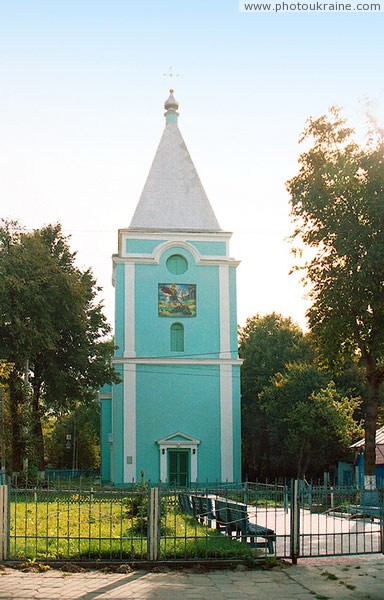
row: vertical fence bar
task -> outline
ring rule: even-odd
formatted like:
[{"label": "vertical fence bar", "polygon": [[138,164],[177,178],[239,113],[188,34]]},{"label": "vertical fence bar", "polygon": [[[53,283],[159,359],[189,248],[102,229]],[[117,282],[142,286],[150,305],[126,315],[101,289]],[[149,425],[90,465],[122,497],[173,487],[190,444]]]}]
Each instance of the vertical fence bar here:
[{"label": "vertical fence bar", "polygon": [[148,519],[148,559],[152,561],[158,560],[159,548],[159,517],[160,513],[159,506],[159,488],[150,488],[149,502]]},{"label": "vertical fence bar", "polygon": [[384,488],[383,488],[379,490],[379,505],[380,525],[380,549],[382,554],[384,554]]},{"label": "vertical fence bar", "polygon": [[8,557],[8,493],[8,489],[7,485],[0,485],[0,560],[6,560]]},{"label": "vertical fence bar", "polygon": [[297,564],[297,560],[299,555],[300,541],[300,531],[299,527],[300,521],[299,489],[299,480],[291,480],[291,503],[290,526],[290,537],[291,555],[291,559],[293,564]]}]

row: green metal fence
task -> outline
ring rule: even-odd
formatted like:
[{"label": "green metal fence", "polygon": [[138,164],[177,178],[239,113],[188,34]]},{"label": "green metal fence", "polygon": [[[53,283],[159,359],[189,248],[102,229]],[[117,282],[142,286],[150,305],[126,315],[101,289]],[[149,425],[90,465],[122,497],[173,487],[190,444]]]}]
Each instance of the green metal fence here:
[{"label": "green metal fence", "polygon": [[67,482],[67,489],[49,487],[20,488],[0,486],[0,559],[155,561],[247,560],[274,555],[296,561],[300,557],[383,552],[383,491],[368,492],[358,488],[313,486],[297,480],[283,485],[252,483],[237,484],[217,483],[196,484],[188,488],[175,488],[167,485],[144,483],[129,486],[123,489],[96,487],[73,481]]},{"label": "green metal fence", "polygon": [[367,490],[354,486],[343,487],[325,486],[313,486],[300,481],[298,494],[299,516],[299,556],[322,556],[379,553],[384,553],[383,539],[383,490]]},{"label": "green metal fence", "polygon": [[[274,524],[272,516],[276,508],[276,502],[272,494],[267,499],[263,490],[252,489],[246,484],[214,484],[194,485],[187,489],[174,489],[164,486],[160,488],[160,498],[161,512],[159,542],[159,558],[163,560],[200,560],[254,559],[271,553],[263,536],[252,540],[251,531],[247,531],[247,519],[251,523],[263,520],[259,532],[269,526],[265,508],[270,507],[270,525]],[[237,508],[237,514],[224,523],[219,523],[218,506],[220,502],[221,514]]]},{"label": "green metal fence", "polygon": [[139,560],[147,557],[147,524],[148,492],[146,486],[133,486],[128,490],[107,491],[88,489],[74,489],[65,491],[37,489],[11,489],[9,507],[9,536],[8,559],[78,559]]}]

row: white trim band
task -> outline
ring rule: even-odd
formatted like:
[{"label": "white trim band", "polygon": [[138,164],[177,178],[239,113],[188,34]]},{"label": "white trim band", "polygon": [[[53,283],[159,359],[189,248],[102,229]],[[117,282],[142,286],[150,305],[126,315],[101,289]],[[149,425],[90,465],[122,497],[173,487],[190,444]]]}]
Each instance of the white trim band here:
[{"label": "white trim band", "polygon": [[221,427],[221,477],[222,481],[233,481],[233,429],[232,406],[232,366],[223,364],[220,368],[220,405]]},{"label": "white trim band", "polygon": [[124,313],[124,357],[135,357],[135,264],[125,263],[125,284]]},{"label": "white trim band", "polygon": [[[243,359],[219,359],[221,358],[214,359],[192,358],[161,358],[149,357],[151,358],[121,357],[112,358],[112,364],[130,364],[134,365],[138,364],[149,365],[172,365],[176,366],[181,365],[200,365],[213,366],[222,365],[239,366],[243,364]],[[228,350],[227,354],[231,354]]]},{"label": "white trim band", "polygon": [[123,470],[124,474],[124,483],[130,483],[136,481],[136,368],[133,364],[131,368],[124,364],[124,415],[123,424],[124,450],[123,454],[124,460]]}]

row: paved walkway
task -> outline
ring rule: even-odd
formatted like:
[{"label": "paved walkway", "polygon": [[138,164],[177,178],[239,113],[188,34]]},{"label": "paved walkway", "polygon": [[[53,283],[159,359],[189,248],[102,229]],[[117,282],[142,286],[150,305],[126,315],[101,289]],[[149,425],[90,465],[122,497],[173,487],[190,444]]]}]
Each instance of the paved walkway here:
[{"label": "paved walkway", "polygon": [[342,558],[301,560],[297,566],[283,565],[267,570],[248,570],[242,566],[230,571],[222,570],[203,572],[193,570],[157,572],[139,571],[109,574],[96,571],[89,571],[78,573],[65,573],[51,569],[43,573],[26,573],[0,566],[0,599],[58,599],[105,600],[109,599],[198,600],[243,600],[247,599],[268,600],[290,600],[337,599],[342,600],[357,599],[384,600],[384,557],[379,555],[366,556]]}]

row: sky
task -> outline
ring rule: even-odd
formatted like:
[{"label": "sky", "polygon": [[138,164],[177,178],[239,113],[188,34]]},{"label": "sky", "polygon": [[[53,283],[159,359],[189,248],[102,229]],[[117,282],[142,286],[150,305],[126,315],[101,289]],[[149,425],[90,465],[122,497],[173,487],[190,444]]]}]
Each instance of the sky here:
[{"label": "sky", "polygon": [[[298,276],[288,274],[295,262],[287,239],[292,230],[285,182],[297,173],[301,146],[297,143],[307,118],[324,114],[331,105],[341,106],[351,125],[363,132],[367,98],[378,121],[384,123],[384,12],[284,13],[240,13],[237,0],[0,0],[0,217],[16,219],[29,230],[60,221],[82,268],[91,267],[102,290],[106,316],[112,325],[114,317],[114,297],[111,255],[117,252],[117,230],[129,226],[164,127],[164,103],[172,86],[180,104],[179,126],[222,229],[233,232],[230,255],[241,261],[238,271],[238,321],[243,326],[247,317],[274,311],[291,317],[304,328],[308,301]],[[165,76],[172,65],[173,77]]]}]

